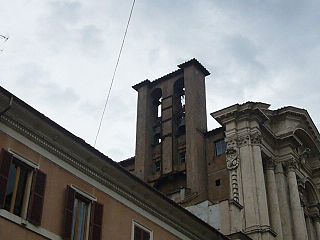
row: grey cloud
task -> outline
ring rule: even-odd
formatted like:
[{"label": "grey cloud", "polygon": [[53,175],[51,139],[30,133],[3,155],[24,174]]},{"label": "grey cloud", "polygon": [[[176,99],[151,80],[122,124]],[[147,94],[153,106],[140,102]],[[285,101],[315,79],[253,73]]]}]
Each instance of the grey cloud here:
[{"label": "grey cloud", "polygon": [[66,106],[68,104],[75,104],[80,98],[73,89],[67,88],[63,88],[53,81],[50,81],[50,74],[43,69],[40,65],[28,63],[29,64],[23,64],[18,70],[20,74],[16,81],[20,86],[24,88],[26,92],[36,93],[43,98],[47,104],[53,106],[57,104]]},{"label": "grey cloud", "polygon": [[[285,105],[294,105],[308,109],[315,121],[319,123],[320,115],[318,109],[320,81],[319,82],[320,33],[318,29],[320,6],[317,0],[300,1],[296,0],[268,1],[249,0],[244,2],[236,0],[162,1],[137,0],[127,38],[99,139],[99,148],[115,159],[133,155],[137,94],[130,87],[146,78],[154,79],[176,69],[176,65],[195,56],[212,74],[207,79],[207,99],[208,113],[232,104],[248,101],[262,101],[272,104],[273,109]],[[21,46],[11,57],[10,64],[0,64],[1,69],[11,82],[16,82],[16,89],[25,89],[22,99],[34,97],[38,103],[50,108],[55,113],[60,113],[62,107],[69,110],[61,118],[64,126],[69,126],[85,138],[92,138],[103,107],[105,94],[107,90],[106,83],[110,78],[130,8],[130,2],[125,0],[113,1],[66,1],[41,2],[41,6],[33,14],[32,19],[38,19],[35,25],[29,24],[30,31],[35,32],[37,37],[22,34],[30,46],[39,46],[42,55],[28,56]],[[31,4],[35,9],[41,0],[37,0]],[[31,63],[21,68],[21,62]],[[62,100],[55,105],[53,99]],[[75,125],[74,118],[80,119]],[[8,70],[17,74],[7,74]],[[115,143],[114,138],[120,140]]]},{"label": "grey cloud", "polygon": [[51,13],[50,14],[52,19],[57,22],[63,22],[64,24],[68,23],[69,24],[73,24],[79,21],[81,14],[81,8],[82,6],[80,2],[76,1],[51,1],[49,4]]},{"label": "grey cloud", "polygon": [[78,1],[53,1],[48,4],[48,8],[49,14],[42,16],[39,20],[38,34],[39,38],[49,42],[51,44],[53,52],[60,52],[68,50],[70,46],[79,48],[79,52],[81,52],[85,55],[94,57],[105,51],[104,44],[105,42],[102,35],[102,30],[97,26],[95,26],[85,10],[83,9],[82,4]]}]

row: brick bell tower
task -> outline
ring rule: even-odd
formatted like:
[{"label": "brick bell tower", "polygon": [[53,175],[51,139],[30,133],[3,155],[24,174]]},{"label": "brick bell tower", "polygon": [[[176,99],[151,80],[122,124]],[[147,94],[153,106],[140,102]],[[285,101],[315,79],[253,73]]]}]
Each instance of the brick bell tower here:
[{"label": "brick bell tower", "polygon": [[178,65],[179,69],[153,81],[146,80],[132,87],[138,92],[137,126],[136,131],[136,139],[135,162],[134,171],[136,175],[150,184],[176,201],[181,202],[190,198],[200,200],[207,198],[207,174],[205,152],[205,140],[204,135],[207,131],[205,85],[205,77],[210,74],[207,69],[200,64],[195,58],[182,64]]}]

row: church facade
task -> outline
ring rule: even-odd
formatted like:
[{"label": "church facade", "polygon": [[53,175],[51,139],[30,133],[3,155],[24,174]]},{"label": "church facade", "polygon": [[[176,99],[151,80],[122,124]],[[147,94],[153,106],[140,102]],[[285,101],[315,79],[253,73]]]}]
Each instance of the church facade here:
[{"label": "church facade", "polygon": [[320,239],[320,134],[306,110],[293,107],[285,107],[275,110],[269,110],[270,104],[255,102],[249,102],[234,105],[212,113],[211,116],[220,123],[221,127],[210,131],[207,130],[206,98],[205,93],[205,78],[211,73],[195,59],[178,65],[179,69],[153,81],[146,80],[132,87],[138,92],[136,147],[135,157],[119,162],[123,167],[197,216],[233,239],[264,239],[313,240]]}]

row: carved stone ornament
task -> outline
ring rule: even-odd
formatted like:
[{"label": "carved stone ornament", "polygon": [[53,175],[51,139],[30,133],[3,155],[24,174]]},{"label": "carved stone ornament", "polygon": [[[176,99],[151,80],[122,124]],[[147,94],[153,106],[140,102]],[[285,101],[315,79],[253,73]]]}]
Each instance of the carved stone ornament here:
[{"label": "carved stone ornament", "polygon": [[231,148],[227,148],[226,153],[226,157],[227,167],[229,170],[233,170],[237,168],[239,165],[239,156],[237,148],[233,147]]},{"label": "carved stone ornament", "polygon": [[285,166],[287,167],[288,171],[295,171],[297,169],[298,165],[298,163],[296,159],[292,158],[290,159],[285,162]]},{"label": "carved stone ornament", "polygon": [[232,148],[237,147],[237,141],[236,137],[230,137],[225,139],[227,147],[228,148]]},{"label": "carved stone ornament", "polygon": [[247,145],[251,144],[250,143],[250,135],[246,135],[244,136],[239,136],[238,139],[238,145],[239,147]]},{"label": "carved stone ornament", "polygon": [[258,145],[260,145],[262,141],[262,138],[260,133],[255,133],[250,136],[251,142],[251,144]]},{"label": "carved stone ornament", "polygon": [[231,175],[232,192],[232,199],[235,201],[239,203],[239,192],[238,179],[237,172],[236,170],[232,170]]},{"label": "carved stone ornament", "polygon": [[305,197],[301,191],[299,191],[299,195],[301,207],[305,207],[306,205],[306,201]]},{"label": "carved stone ornament", "polygon": [[311,154],[311,149],[309,148],[305,148],[299,155],[299,159],[301,164],[304,165],[309,158],[310,160]]}]

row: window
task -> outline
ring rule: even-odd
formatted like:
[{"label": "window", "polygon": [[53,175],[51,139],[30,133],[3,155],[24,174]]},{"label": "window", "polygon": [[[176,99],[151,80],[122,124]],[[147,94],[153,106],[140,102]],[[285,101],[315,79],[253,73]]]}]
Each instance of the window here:
[{"label": "window", "polygon": [[157,88],[153,90],[151,94],[152,100],[152,109],[151,116],[153,128],[153,145],[156,145],[161,143],[161,125],[162,107],[162,103],[161,105],[162,99],[162,90],[159,88]]},{"label": "window", "polygon": [[157,160],[156,162],[155,160],[154,166],[155,164],[154,169],[155,167],[155,172],[160,172],[161,170],[161,160]]},{"label": "window", "polygon": [[224,140],[225,139],[222,139],[215,142],[215,156],[219,156],[225,153],[226,149],[226,144]]},{"label": "window", "polygon": [[133,221],[133,232],[132,236],[133,236],[132,240],[152,240],[152,231],[151,231],[145,227]]},{"label": "window", "polygon": [[91,207],[90,202],[86,201],[86,199],[82,199],[77,196],[76,197],[74,203],[73,215],[72,230],[72,239],[83,240],[88,239],[89,231],[89,225],[90,213]]},{"label": "window", "polygon": [[178,158],[178,164],[181,164],[186,162],[186,152],[185,151],[183,152],[179,152],[179,157],[178,155],[179,160]]},{"label": "window", "polygon": [[153,127],[153,144],[154,146],[160,144],[161,142],[161,129],[160,125],[155,125],[157,126]]},{"label": "window", "polygon": [[176,135],[178,136],[183,135],[186,133],[185,120],[185,93],[184,80],[185,79],[181,78],[174,83],[174,101],[173,103],[174,107],[174,111],[176,126]]},{"label": "window", "polygon": [[72,186],[67,186],[67,195],[65,211],[65,239],[76,240],[101,240],[101,232],[103,212],[103,205],[95,201],[97,200],[91,196]]},{"label": "window", "polygon": [[220,186],[221,185],[221,181],[222,180],[219,179],[215,180],[215,184],[216,186]]},{"label": "window", "polygon": [[46,174],[40,171],[35,164],[17,155],[2,149],[0,157],[0,207],[22,218],[27,220],[35,225],[41,225],[41,220],[46,180]]}]

